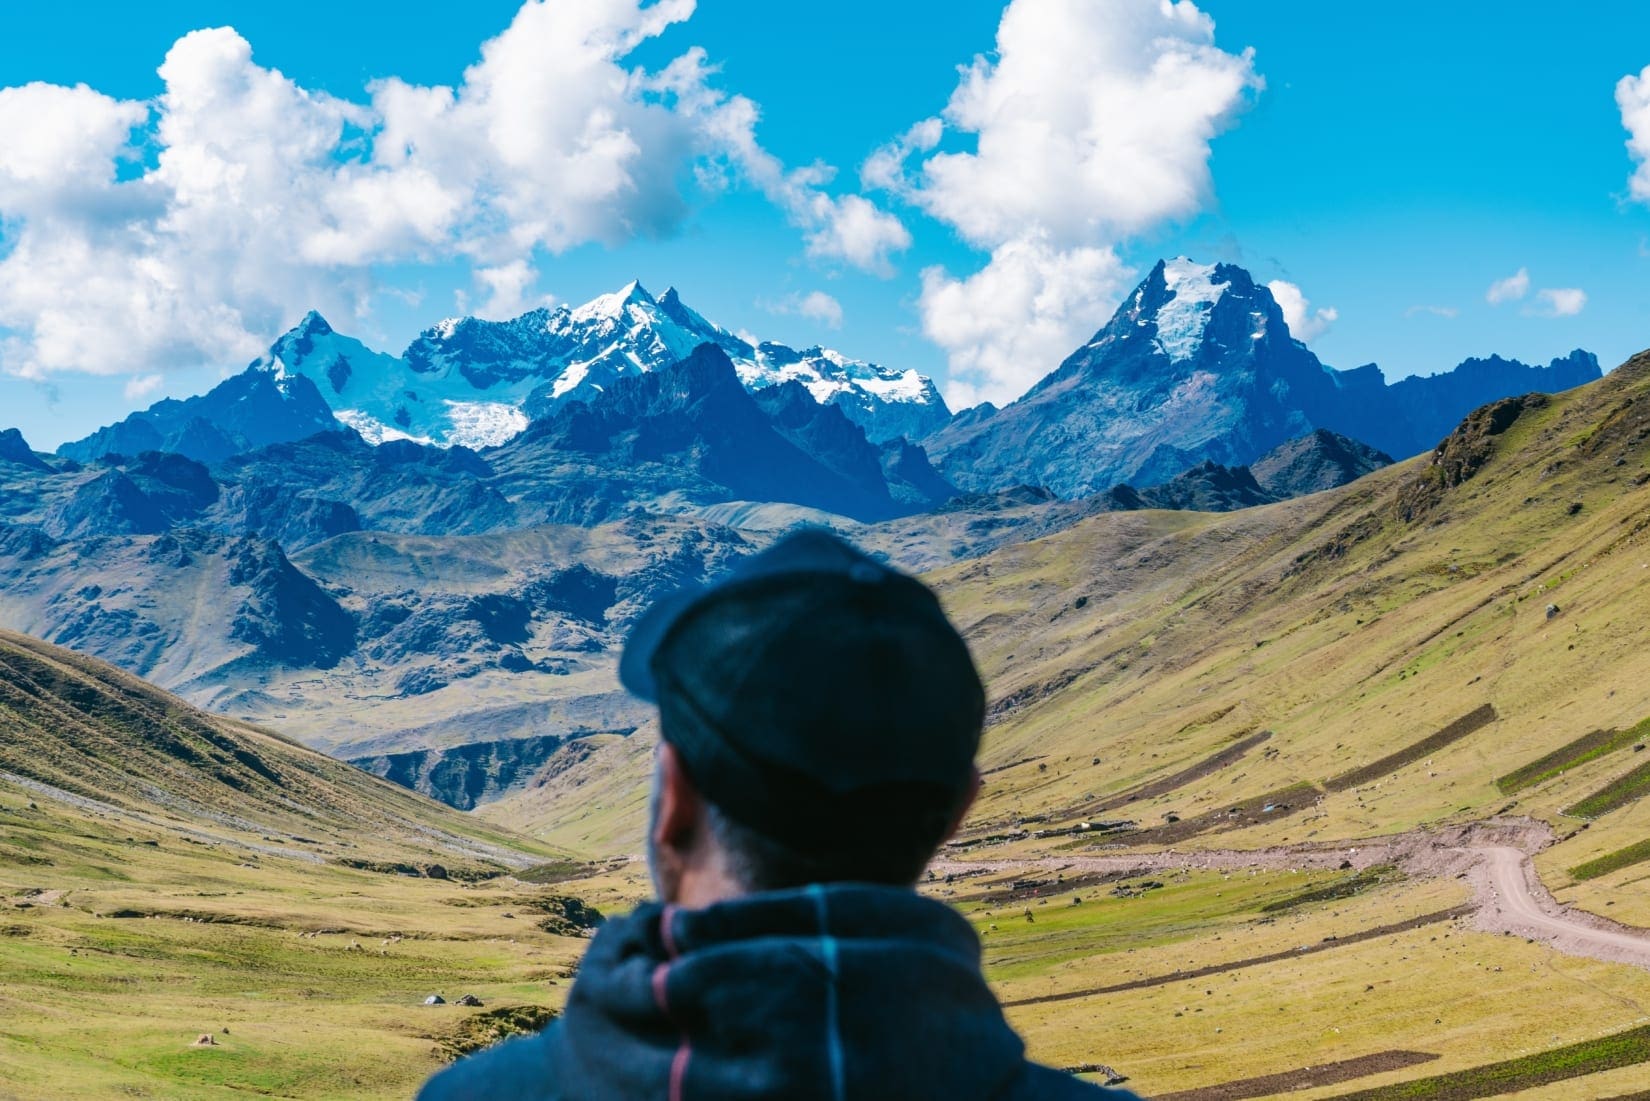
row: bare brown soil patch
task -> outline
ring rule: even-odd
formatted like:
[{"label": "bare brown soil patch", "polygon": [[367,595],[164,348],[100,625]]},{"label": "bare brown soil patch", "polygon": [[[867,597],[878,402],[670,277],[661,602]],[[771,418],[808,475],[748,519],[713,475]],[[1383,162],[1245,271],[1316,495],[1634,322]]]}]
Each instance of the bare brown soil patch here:
[{"label": "bare brown soil patch", "polygon": [[1296,814],[1315,804],[1321,793],[1313,784],[1303,782],[1241,801],[1213,811],[1127,834],[1128,844],[1155,845],[1172,845],[1205,833],[1238,830]]},{"label": "bare brown soil patch", "polygon": [[1222,750],[1183,770],[1122,793],[1112,796],[1093,804],[1081,806],[1059,813],[1053,817],[1086,816],[1118,809],[1129,803],[1157,797],[1194,782],[1230,766],[1245,756],[1249,751],[1272,737],[1272,731],[1262,731],[1247,736]]},{"label": "bare brown soil patch", "polygon": [[1420,1065],[1440,1058],[1438,1054],[1410,1051],[1392,1050],[1325,1064],[1157,1096],[1156,1101],[1239,1101],[1335,1084],[1373,1075]]},{"label": "bare brown soil patch", "polygon": [[956,897],[955,902],[983,902],[997,904],[1021,902],[1059,892],[1078,891],[1131,878],[1132,873],[1127,871],[1083,873],[1069,877],[1062,874],[1045,878],[1018,877],[1007,885],[987,885],[983,889]]},{"label": "bare brown soil patch", "polygon": [[1441,1075],[1360,1090],[1338,1096],[1336,1101],[1470,1101],[1507,1095],[1589,1075],[1650,1062],[1650,1024],[1622,1032],[1524,1056]]},{"label": "bare brown soil patch", "polygon": [[1325,782],[1324,787],[1331,792],[1340,792],[1371,782],[1428,756],[1464,738],[1495,721],[1499,717],[1494,707],[1487,703],[1456,720],[1433,735],[1357,769],[1339,775]]}]

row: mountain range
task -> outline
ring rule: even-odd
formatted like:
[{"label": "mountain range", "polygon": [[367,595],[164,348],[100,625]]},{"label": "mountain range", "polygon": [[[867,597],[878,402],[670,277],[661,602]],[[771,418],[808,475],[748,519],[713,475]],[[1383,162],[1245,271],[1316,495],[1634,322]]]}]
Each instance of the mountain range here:
[{"label": "mountain range", "polygon": [[402,439],[443,446],[486,447],[505,443],[535,421],[578,402],[594,400],[616,384],[672,366],[706,343],[722,350],[743,385],[753,391],[790,382],[801,384],[818,403],[835,406],[874,443],[923,435],[949,420],[950,413],[932,381],[912,371],[894,371],[817,346],[800,351],[771,341],[755,343],[715,325],[682,303],[674,287],[656,300],[638,282],[574,308],[540,308],[502,323],[473,317],[447,319],[424,331],[399,357],[373,350],[312,312],[239,375],[203,398],[164,401],[58,451],[84,462],[106,454],[168,449],[210,462],[264,444],[297,440],[327,428],[334,416],[373,443]]},{"label": "mountain range", "polygon": [[[830,440],[823,471],[786,459],[774,470],[737,469],[764,449],[754,442],[748,455],[705,441],[693,472],[714,482],[713,497],[783,501],[863,518],[936,504],[957,490],[991,492],[1026,483],[1075,499],[1120,485],[1156,486],[1203,462],[1240,466],[1316,429],[1327,429],[1399,458],[1431,448],[1470,408],[1530,390],[1554,393],[1600,377],[1596,359],[1580,349],[1541,368],[1493,356],[1389,385],[1375,364],[1344,371],[1329,368],[1291,334],[1271,291],[1234,265],[1201,265],[1183,258],[1159,262],[1101,330],[1024,396],[1001,410],[986,404],[952,416],[931,380],[813,347],[802,351],[738,336],[686,307],[673,287],[657,300],[637,282],[575,308],[537,309],[507,322],[452,318],[426,330],[398,357],[372,350],[311,313],[246,369],[201,397],[166,400],[58,450],[83,463],[108,455],[169,451],[211,463],[348,425],[372,445],[395,441],[486,450],[528,437],[563,444],[605,420],[610,449],[620,420],[652,415],[664,394],[701,407],[688,415],[726,445],[755,424],[750,408],[729,394],[704,400],[679,380],[646,397],[647,379],[713,347],[737,383],[759,401],[791,444]],[[883,454],[887,485],[878,485],[863,445],[809,404],[833,408]],[[636,440],[642,461],[672,433]],[[665,495],[655,477],[622,496]],[[715,380],[701,362],[698,381],[710,390]]]},{"label": "mountain range", "polygon": [[1290,332],[1272,292],[1234,264],[1200,265],[1182,258],[1158,263],[1103,328],[1026,394],[1001,410],[987,405],[966,411],[921,441],[946,479],[967,490],[984,490],[1015,482],[1044,486],[1064,497],[1081,497],[1119,483],[1155,485],[1202,461],[1239,466],[1317,428],[1329,429],[1402,459],[1431,448],[1471,409],[1492,400],[1530,391],[1560,392],[1601,377],[1595,356],[1579,350],[1541,369],[1497,357],[1467,361],[1442,375],[1408,378],[1389,386],[1374,364],[1343,372],[1328,368]]},{"label": "mountain range", "polygon": [[[636,613],[665,590],[709,579],[799,523],[827,524],[909,568],[934,569],[1060,532],[1103,512],[1245,509],[1348,484],[1404,455],[1369,443],[1462,416],[1478,396],[1597,373],[1585,352],[1540,371],[1495,358],[1387,388],[1373,369],[1332,373],[1290,336],[1270,293],[1237,268],[1161,264],[1098,337],[1017,404],[949,415],[929,382],[816,349],[803,354],[733,336],[687,309],[673,291],[656,300],[635,284],[579,308],[536,311],[506,324],[466,319],[433,327],[400,358],[377,354],[311,315],[260,360],[201,397],[164,401],[47,457],[13,431],[0,434],[0,623],[102,657],[219,712],[274,723],[311,743],[464,800],[497,798],[570,736],[635,728],[644,717],[613,680],[614,655]],[[1333,396],[1378,386],[1395,413],[1345,434],[1319,423]]]},{"label": "mountain range", "polygon": [[[757,502],[791,466],[863,503],[866,485],[903,484],[885,469],[900,469],[837,410],[787,386],[748,395],[715,348],[702,348],[682,364],[616,385],[598,404],[576,404],[487,453],[394,441],[373,447],[348,429],[265,448],[216,465],[157,451],[81,464],[27,453],[32,463],[0,459],[0,622],[111,661],[218,711],[275,724],[307,741],[462,800],[499,795],[570,734],[633,728],[645,717],[613,680],[615,654],[640,609],[676,586],[706,581],[800,522],[827,524],[889,558],[915,566],[942,565],[1057,532],[1099,512],[1163,508],[1236,509],[1351,480],[1386,460],[1325,431],[1296,442],[1254,469],[1202,466],[1160,487],[1118,489],[1073,503],[1033,488],[954,497],[942,507],[867,523],[805,504],[735,502],[687,508],[680,499],[696,492],[713,501],[711,477],[727,478]],[[485,742],[473,754],[389,758]],[[769,483],[738,480],[758,471]]]}]

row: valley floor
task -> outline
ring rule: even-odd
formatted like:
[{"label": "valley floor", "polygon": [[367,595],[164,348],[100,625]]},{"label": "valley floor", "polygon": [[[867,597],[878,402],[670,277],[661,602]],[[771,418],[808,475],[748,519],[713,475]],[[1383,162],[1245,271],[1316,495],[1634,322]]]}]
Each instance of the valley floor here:
[{"label": "valley floor", "polygon": [[[1037,1060],[1102,1076],[1111,1067],[1145,1096],[1190,1101],[1265,1098],[1629,1097],[1650,1086],[1650,938],[1587,916],[1541,889],[1533,868],[1589,833],[1555,844],[1545,823],[1509,818],[1355,841],[1233,849],[1127,851],[1095,838],[1032,854],[1016,843],[950,849],[923,888],[961,909],[982,936],[987,974]],[[619,913],[648,893],[642,862],[553,863],[473,884],[316,863],[270,839],[186,839],[153,819],[114,813],[0,781],[0,1097],[58,1098],[403,1097],[452,1055],[560,1008],[587,941],[557,916],[568,896]],[[477,996],[480,1008],[454,1005],[463,993]]]}]

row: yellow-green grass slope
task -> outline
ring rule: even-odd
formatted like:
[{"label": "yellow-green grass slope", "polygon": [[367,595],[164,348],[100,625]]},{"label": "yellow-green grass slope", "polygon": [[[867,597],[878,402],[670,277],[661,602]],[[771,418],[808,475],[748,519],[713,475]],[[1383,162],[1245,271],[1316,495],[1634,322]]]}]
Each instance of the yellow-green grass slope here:
[{"label": "yellow-green grass slope", "polygon": [[[1287,903],[1343,879],[1344,874],[1281,869],[1219,870],[1188,869],[1043,890],[1035,898],[1011,891],[1015,875],[977,877],[945,888],[982,935],[987,973],[1034,1057],[1063,1068],[1103,1062],[1128,1076],[1146,1097],[1402,1051],[1431,1058],[1314,1089],[1226,1095],[1331,1098],[1353,1090],[1465,1071],[1643,1027],[1650,1000],[1650,972],[1573,957],[1521,938],[1474,931],[1450,913],[1469,899],[1466,886],[1449,878],[1390,883],[1334,902]],[[1585,1075],[1542,1096],[1607,1097],[1606,1076]],[[1650,1079],[1650,1063],[1634,1067],[1640,1083]]]},{"label": "yellow-green grass slope", "polygon": [[[441,1048],[489,1029],[487,1014],[511,1006],[557,1007],[585,942],[557,921],[565,885],[533,883],[575,870],[558,850],[477,821],[265,732],[206,715],[101,663],[18,636],[0,636],[0,1098],[224,1098],[254,1093],[291,1097],[405,1097],[447,1057]],[[479,996],[483,1009],[422,1006],[431,993]],[[580,897],[608,909],[618,900],[598,885],[583,885]]]},{"label": "yellow-green grass slope", "polygon": [[[1105,846],[1244,848],[1359,838],[1510,812],[1547,820],[1563,840],[1541,853],[1537,867],[1559,898],[1639,926],[1650,926],[1649,865],[1629,862],[1581,880],[1572,871],[1650,839],[1650,802],[1630,799],[1645,761],[1638,736],[1596,738],[1605,748],[1507,787],[1496,782],[1598,731],[1630,731],[1650,715],[1650,457],[1650,358],[1639,357],[1596,386],[1471,418],[1442,450],[1329,494],[1230,516],[1102,516],[1060,536],[1002,551],[933,578],[970,637],[1000,703],[986,746],[987,787],[969,830],[976,836],[1067,828],[1086,819],[1133,819],[1150,832],[1129,836],[1061,835],[961,850],[964,857],[1083,852]],[[1011,1009],[1011,1015],[1044,1057],[1076,1062],[1083,1041],[1117,1053],[1148,1092],[1184,1089],[1393,1050],[1439,1055],[1437,1061],[1290,1095],[1319,1098],[1530,1057],[1646,1024],[1643,971],[1560,956],[1547,947],[1444,925],[1188,983]],[[1300,944],[1381,925],[1445,885],[1414,882],[1368,896],[1356,921],[1336,902],[1301,911]],[[1249,957],[1233,935],[1188,917],[1186,945],[1157,963],[1163,969]],[[1650,1065],[1529,1087],[1538,1096],[1609,1097],[1650,1080]],[[1497,718],[1406,760],[1413,748],[1488,704]],[[1108,976],[1136,960],[1102,949],[1067,966]],[[1175,832],[1173,827],[1242,805],[1238,829]],[[1261,731],[1271,737],[1201,776],[1195,766]],[[1131,802],[1127,793],[1179,773],[1184,781]],[[1054,974],[1051,987],[1082,990],[1077,975]],[[1413,1096],[1456,1096],[1449,1081]]]},{"label": "yellow-green grass slope", "polygon": [[[1507,794],[1495,781],[1593,731],[1629,731],[1650,713],[1650,355],[1583,389],[1470,418],[1440,452],[1378,473],[1344,490],[1225,516],[1165,513],[1100,516],[1067,533],[1007,550],[932,577],[974,646],[998,704],[983,758],[990,775],[970,827],[1001,832],[1030,817],[1032,829],[1068,826],[1088,818],[1130,818],[1149,828],[1295,788],[1290,815],[1258,815],[1249,829],[1166,839],[1178,845],[1237,847],[1361,837],[1504,812],[1534,815],[1568,834],[1584,819],[1564,814],[1646,764],[1632,737],[1610,739],[1609,750]],[[1247,734],[1272,735],[1229,763],[1143,799],[1127,800],[1129,792],[1208,760]],[[1405,752],[1488,705],[1496,719],[1405,761]],[[1629,800],[1598,816],[1588,835],[1641,816],[1643,804]],[[1578,863],[1592,855],[1590,838],[1554,847],[1553,858]]]}]

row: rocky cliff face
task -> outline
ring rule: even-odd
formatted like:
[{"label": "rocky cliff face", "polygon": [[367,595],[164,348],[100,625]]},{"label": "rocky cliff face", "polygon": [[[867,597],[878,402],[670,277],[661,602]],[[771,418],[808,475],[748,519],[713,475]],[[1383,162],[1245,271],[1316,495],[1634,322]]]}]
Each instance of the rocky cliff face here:
[{"label": "rocky cliff face", "polygon": [[1181,260],[1159,263],[1101,331],[1022,398],[986,418],[942,430],[924,442],[944,475],[964,489],[986,490],[1017,483],[1042,485],[1067,498],[1094,493],[1116,484],[1158,485],[1203,460],[1238,466],[1315,426],[1306,410],[1326,405],[1335,383],[1307,349],[1291,338],[1276,302],[1241,269],[1228,265],[1206,267]]},{"label": "rocky cliff face", "polygon": [[52,468],[31,449],[20,431],[14,427],[0,431],[0,462],[5,462],[24,469],[42,472],[51,472]]},{"label": "rocky cliff face", "polygon": [[461,810],[469,810],[526,787],[543,765],[568,740],[557,734],[352,758],[349,762],[371,773]]},{"label": "rocky cliff face", "polygon": [[1306,436],[1287,442],[1251,464],[1249,468],[1256,482],[1265,492],[1278,499],[1302,496],[1346,485],[1394,461],[1390,455],[1327,429],[1319,429]]},{"label": "rocky cliff face", "polygon": [[289,667],[331,669],[356,647],[356,619],[314,581],[291,564],[279,546],[266,540],[248,537],[227,548],[228,588],[240,599],[230,616],[230,638],[252,645],[261,658]]},{"label": "rocky cliff face", "polygon": [[621,380],[590,400],[566,405],[490,455],[490,463],[518,490],[526,508],[557,522],[600,523],[643,503],[664,498],[708,504],[723,501],[784,502],[863,520],[880,520],[938,502],[896,502],[881,466],[879,452],[837,407],[821,405],[796,383],[751,395],[741,382],[731,360],[717,346],[705,344],[674,366]]}]

